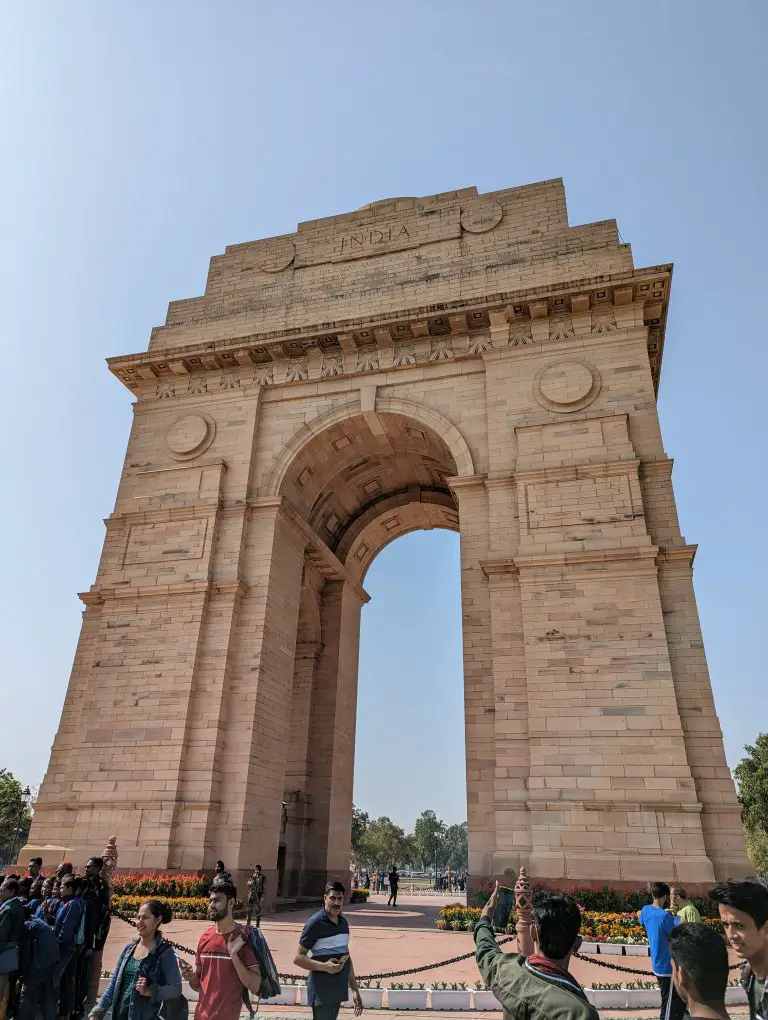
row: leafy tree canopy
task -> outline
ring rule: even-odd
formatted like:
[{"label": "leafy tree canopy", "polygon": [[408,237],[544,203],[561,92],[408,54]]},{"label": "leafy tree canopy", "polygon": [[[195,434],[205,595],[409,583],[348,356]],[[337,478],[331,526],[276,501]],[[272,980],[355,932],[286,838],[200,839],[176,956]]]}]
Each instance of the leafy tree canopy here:
[{"label": "leafy tree canopy", "polygon": [[29,790],[24,790],[21,783],[9,770],[0,769],[0,858],[4,863],[8,862],[12,850],[16,853],[25,844],[31,823],[31,813],[27,803]]}]

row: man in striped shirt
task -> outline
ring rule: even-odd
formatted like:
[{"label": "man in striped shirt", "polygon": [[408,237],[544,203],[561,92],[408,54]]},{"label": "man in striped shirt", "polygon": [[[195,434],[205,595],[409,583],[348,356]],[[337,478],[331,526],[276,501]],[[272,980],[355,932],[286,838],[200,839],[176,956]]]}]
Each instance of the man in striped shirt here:
[{"label": "man in striped shirt", "polygon": [[200,937],[196,951],[194,968],[185,960],[177,958],[182,976],[199,995],[194,1020],[238,1020],[243,1005],[242,994],[244,986],[251,994],[258,994],[261,982],[259,965],[253,950],[243,935],[243,927],[234,921],[233,912],[237,894],[234,886],[226,880],[216,879],[212,885],[209,896],[208,919],[215,922],[213,926],[205,930]]},{"label": "man in striped shirt", "polygon": [[313,1012],[313,1020],[336,1020],[341,1003],[347,1000],[349,988],[353,990],[354,1014],[359,1017],[363,1010],[362,1001],[349,952],[349,925],[342,913],[345,889],[341,882],[330,882],[326,885],[323,908],[309,918],[300,937],[298,951],[294,960],[294,965],[308,971],[308,1002]]}]

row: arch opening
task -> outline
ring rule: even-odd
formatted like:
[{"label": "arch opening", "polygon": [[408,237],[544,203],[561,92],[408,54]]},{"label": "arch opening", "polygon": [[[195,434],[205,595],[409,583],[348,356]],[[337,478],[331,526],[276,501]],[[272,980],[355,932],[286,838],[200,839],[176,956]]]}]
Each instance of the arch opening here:
[{"label": "arch opening", "polygon": [[[467,819],[464,692],[459,537],[444,528],[407,534],[381,550],[371,565],[366,585],[372,599],[362,612],[358,683],[356,742],[354,769],[354,804],[372,819],[387,816],[407,834],[412,833],[417,816],[430,809],[448,825],[459,825]],[[435,861],[412,860],[416,873],[426,871]],[[438,863],[441,872],[450,862],[442,856]],[[372,871],[372,861],[363,861],[362,866]]]},{"label": "arch opening", "polygon": [[[305,551],[291,698],[291,746],[287,748],[284,799],[285,810],[278,867],[282,895],[313,895],[330,875],[348,873],[350,858],[362,607],[361,588],[348,580],[362,582],[375,559],[397,539],[416,531],[459,531],[459,508],[448,483],[459,474],[473,473],[471,456],[457,429],[436,413],[421,407],[418,419],[407,413],[407,401],[376,402],[376,411],[362,412],[358,404],[346,405],[304,426],[287,445],[261,491],[268,493],[272,485],[345,568],[345,579],[326,571]],[[453,585],[432,584],[433,598],[452,590],[455,627],[437,623],[426,628],[418,652],[428,660],[453,643],[453,670],[463,677],[459,583],[458,542],[453,537]],[[451,763],[464,771],[464,755],[454,750],[463,747],[463,683],[453,685],[453,699],[462,705],[452,714],[456,736],[440,771],[450,770]],[[403,578],[394,581],[406,598],[412,595],[413,563]],[[459,786],[466,791],[466,773]]]}]

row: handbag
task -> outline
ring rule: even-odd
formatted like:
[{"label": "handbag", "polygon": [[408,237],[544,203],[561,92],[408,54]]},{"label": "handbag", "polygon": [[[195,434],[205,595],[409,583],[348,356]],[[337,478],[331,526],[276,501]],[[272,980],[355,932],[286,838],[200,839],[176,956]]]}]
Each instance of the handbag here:
[{"label": "handbag", "polygon": [[13,973],[19,971],[19,948],[17,944],[13,943],[8,945],[2,950],[0,950],[0,975],[4,975]]}]

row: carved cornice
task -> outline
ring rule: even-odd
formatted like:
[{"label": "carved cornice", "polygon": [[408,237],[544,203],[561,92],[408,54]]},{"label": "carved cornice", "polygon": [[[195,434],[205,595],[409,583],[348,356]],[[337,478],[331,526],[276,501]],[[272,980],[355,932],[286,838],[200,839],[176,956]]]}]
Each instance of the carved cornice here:
[{"label": "carved cornice", "polygon": [[626,547],[616,547],[605,549],[580,549],[568,551],[548,553],[526,553],[515,555],[515,562],[521,574],[521,580],[530,570],[554,568],[552,569],[573,568],[610,570],[623,570],[627,568],[641,569],[652,573],[656,573],[656,557],[659,549],[651,544]]},{"label": "carved cornice", "polygon": [[[632,329],[645,329],[654,384],[658,384],[672,266],[664,265],[625,273],[581,279],[557,285],[490,294],[482,301],[457,301],[415,308],[406,313],[375,320],[349,319],[296,330],[279,330],[235,336],[228,340],[207,340],[162,351],[108,358],[109,369],[132,390],[161,399],[276,385],[299,385],[303,382],[398,369],[405,371],[413,365],[492,357],[498,352],[535,344],[553,345],[601,337],[610,344]],[[219,318],[242,313],[241,305]],[[211,314],[200,321],[210,323],[218,317]],[[155,386],[155,393],[147,392],[147,383]]]},{"label": "carved cornice", "polygon": [[480,560],[480,566],[488,580],[496,580],[503,578],[518,577],[519,573],[519,569],[515,561],[511,558],[499,558]]},{"label": "carved cornice", "polygon": [[600,459],[596,458],[592,461],[566,466],[557,466],[541,468],[528,469],[515,472],[514,479],[518,483],[571,481],[576,479],[604,477],[625,475],[632,469],[636,470],[640,464],[640,460],[634,457],[629,456],[625,459]]},{"label": "carved cornice", "polygon": [[661,459],[650,461],[643,461],[641,467],[641,477],[654,477],[671,478],[674,462],[673,458],[661,458]]},{"label": "carved cornice", "polygon": [[179,597],[227,595],[236,598],[244,597],[250,590],[249,586],[240,580],[195,580],[168,584],[141,586],[123,585],[94,587],[90,591],[77,595],[86,606],[102,605],[113,600],[139,599],[147,597]]},{"label": "carved cornice", "polygon": [[486,477],[485,473],[465,476],[450,476],[445,479],[451,491],[456,498],[460,500],[462,496],[474,490],[485,489]]},{"label": "carved cornice", "polygon": [[657,562],[660,568],[679,566],[685,567],[687,569],[692,568],[698,546],[694,544],[686,544],[678,546],[660,546],[657,558]]},{"label": "carved cornice", "polygon": [[651,575],[656,573],[656,561],[659,550],[654,546],[641,546],[591,550],[587,549],[547,553],[522,553],[514,556],[498,557],[481,560],[480,565],[488,580],[495,580],[512,575],[519,575],[521,583],[525,583],[533,571],[547,569],[558,570],[567,569],[596,570],[626,573],[635,575],[639,572]]},{"label": "carved cornice", "polygon": [[219,509],[219,500],[214,497],[208,502],[202,503],[199,496],[194,501],[186,505],[157,509],[116,511],[103,521],[108,528],[116,529],[127,524],[135,525],[140,524],[167,523],[177,521],[184,521],[196,519],[210,519],[216,516]]}]

